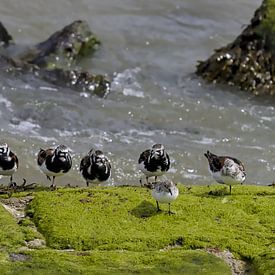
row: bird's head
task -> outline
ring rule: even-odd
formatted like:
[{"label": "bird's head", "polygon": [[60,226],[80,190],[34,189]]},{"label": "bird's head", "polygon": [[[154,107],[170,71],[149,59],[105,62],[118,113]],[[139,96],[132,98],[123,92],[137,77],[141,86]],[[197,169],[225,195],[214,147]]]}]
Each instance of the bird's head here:
[{"label": "bird's head", "polygon": [[165,151],[164,146],[161,144],[156,144],[152,146],[151,154],[151,158],[159,159],[164,157]]},{"label": "bird's head", "polygon": [[55,148],[54,153],[54,155],[59,159],[62,161],[67,161],[67,160],[69,157],[69,150],[67,146],[63,145],[59,145]]},{"label": "bird's head", "polygon": [[2,143],[4,144],[0,144],[0,155],[6,156],[9,155],[10,151],[10,149],[7,143]]},{"label": "bird's head", "polygon": [[101,150],[93,150],[92,154],[90,154],[91,162],[97,165],[98,166],[104,166],[106,164],[107,160],[107,158]]}]

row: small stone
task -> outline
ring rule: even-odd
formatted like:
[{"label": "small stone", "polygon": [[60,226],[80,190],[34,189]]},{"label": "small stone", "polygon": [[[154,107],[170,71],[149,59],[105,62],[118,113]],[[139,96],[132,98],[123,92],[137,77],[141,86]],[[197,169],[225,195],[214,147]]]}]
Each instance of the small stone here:
[{"label": "small stone", "polygon": [[35,239],[27,242],[27,247],[32,248],[39,248],[44,247],[46,243],[45,242],[43,239]]},{"label": "small stone", "polygon": [[11,253],[9,256],[10,260],[14,262],[18,261],[22,262],[26,261],[30,259],[31,258],[27,255],[19,253]]}]

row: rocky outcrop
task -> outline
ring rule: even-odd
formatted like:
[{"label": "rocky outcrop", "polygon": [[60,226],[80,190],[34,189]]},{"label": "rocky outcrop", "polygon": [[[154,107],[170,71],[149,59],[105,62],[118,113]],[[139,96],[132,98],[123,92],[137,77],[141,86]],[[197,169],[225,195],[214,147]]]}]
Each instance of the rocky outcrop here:
[{"label": "rocky outcrop", "polygon": [[216,50],[214,54],[204,61],[199,62],[196,73],[201,76],[209,82],[233,85],[241,89],[250,91],[257,95],[260,94],[264,94],[275,95],[275,53],[274,49],[275,43],[275,0],[264,0],[259,9],[257,9],[250,23],[238,37],[231,43],[223,47]]},{"label": "rocky outcrop", "polygon": [[110,89],[110,83],[104,75],[94,75],[88,72],[76,70],[74,66],[79,59],[84,57],[92,53],[96,50],[100,43],[96,36],[91,31],[87,22],[78,20],[70,24],[52,35],[46,40],[32,47],[19,51],[13,55],[12,50],[5,51],[12,43],[13,39],[4,26],[0,22],[0,48],[2,48],[0,56],[0,72],[19,76],[28,73],[32,73],[37,77],[39,77],[46,81],[58,86],[67,87],[80,92],[88,92],[103,97],[107,95]]}]

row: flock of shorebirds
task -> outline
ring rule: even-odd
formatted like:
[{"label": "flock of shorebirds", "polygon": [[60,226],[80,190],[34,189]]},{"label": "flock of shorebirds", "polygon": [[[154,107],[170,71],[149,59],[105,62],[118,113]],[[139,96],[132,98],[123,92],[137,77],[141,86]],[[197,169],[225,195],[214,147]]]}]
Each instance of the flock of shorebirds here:
[{"label": "flock of shorebirds", "polygon": [[[169,209],[168,213],[171,214],[170,203],[178,197],[179,191],[175,183],[171,181],[157,181],[157,177],[164,175],[170,169],[170,159],[168,154],[162,144],[154,144],[151,149],[148,149],[141,153],[138,162],[139,169],[143,172],[146,178],[146,183],[143,184],[140,178],[141,185],[150,188],[153,197],[156,201],[157,205],[157,210],[160,211],[159,203],[165,203],[169,205]],[[208,151],[204,154],[208,161],[209,170],[215,180],[219,183],[230,186],[230,195],[232,185],[241,184],[245,181],[246,173],[242,162],[235,158],[227,156],[218,156]],[[46,175],[47,179],[51,181],[51,187],[55,188],[55,178],[68,172],[72,166],[72,159],[68,147],[64,145],[59,145],[54,148],[42,149],[38,152],[37,163],[42,172]],[[111,175],[111,165],[109,160],[101,150],[91,149],[86,156],[83,157],[80,163],[80,171],[87,184],[97,184],[107,181]],[[11,151],[9,146],[5,143],[0,145],[0,175],[6,176],[10,176],[10,181],[9,186],[12,187],[17,184],[13,182],[13,174],[18,170],[18,157]],[[154,182],[149,182],[149,177],[154,177]]]}]

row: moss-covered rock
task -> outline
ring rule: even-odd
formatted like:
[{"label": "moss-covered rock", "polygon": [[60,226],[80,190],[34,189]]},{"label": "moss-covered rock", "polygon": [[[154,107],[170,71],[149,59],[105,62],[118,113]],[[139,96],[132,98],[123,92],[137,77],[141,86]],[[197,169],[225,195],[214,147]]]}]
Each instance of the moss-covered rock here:
[{"label": "moss-covered rock", "polygon": [[48,249],[42,249],[44,250],[27,251],[21,254],[26,256],[25,261],[7,262],[0,267],[0,273],[8,271],[7,274],[97,274],[174,274],[178,273],[183,274],[196,274],[207,275],[211,270],[211,274],[216,275],[220,274],[229,275],[231,274],[229,267],[224,264],[222,260],[214,256],[201,251],[182,251],[176,250],[165,252],[143,252],[121,251],[100,251],[78,252],[55,251]]},{"label": "moss-covered rock", "polygon": [[[26,216],[18,225],[7,213],[3,212],[10,220],[19,236],[1,252],[0,259],[1,264],[0,271],[4,274],[28,274],[34,270],[39,274],[66,274],[70,272],[77,274],[124,274],[134,273],[147,274],[173,274],[177,273],[192,274],[231,274],[230,268],[224,261],[206,252],[216,251],[215,256],[224,250],[233,252],[235,258],[245,260],[248,265],[252,264],[254,270],[259,274],[272,274],[275,269],[274,257],[275,205],[274,201],[275,189],[271,187],[245,186],[235,186],[232,195],[223,195],[222,185],[208,187],[202,186],[187,188],[181,185],[179,198],[172,204],[172,210],[177,214],[168,216],[167,205],[161,205],[162,212],[157,212],[155,202],[152,197],[149,190],[138,187],[120,187],[62,188],[55,191],[40,191],[31,193],[34,198],[27,207]],[[26,228],[34,225],[45,238],[47,247],[42,247],[30,250],[20,246],[22,239],[28,241],[38,236],[29,232]]]},{"label": "moss-covered rock", "polygon": [[55,69],[57,68],[67,70],[65,69],[70,69],[77,59],[78,59],[92,53],[97,49],[100,42],[93,32],[91,31],[89,26],[87,22],[82,20],[77,20],[66,26],[61,30],[54,33],[49,38],[42,42],[29,49],[20,56],[20,60],[28,63],[37,65],[41,68],[50,69]]},{"label": "moss-covered rock", "polygon": [[72,248],[78,250],[113,250],[117,249],[135,251],[160,250],[177,244],[183,249],[205,248],[214,247],[221,249],[228,249],[237,256],[252,261],[265,253],[273,253],[274,246],[275,212],[274,196],[275,192],[274,188],[268,188],[251,186],[247,187],[242,186],[234,188],[233,196],[216,196],[208,195],[207,187],[194,187],[188,192],[181,188],[181,195],[171,207],[177,214],[170,216],[164,211],[160,215],[156,210],[153,199],[148,191],[140,188],[127,187],[106,188],[82,189],[75,191],[60,190],[54,193],[44,192],[39,193],[32,202],[29,208],[32,212],[34,221],[46,239],[48,246],[57,249],[65,249]]},{"label": "moss-covered rock", "polygon": [[[24,235],[21,231],[20,228],[13,217],[6,211],[2,205],[0,205],[0,252],[3,251],[7,250],[11,248],[17,248],[23,245],[24,243]],[[1,261],[1,256],[0,258],[0,263]]]},{"label": "moss-covered rock", "polygon": [[[97,75],[74,68],[77,61],[82,58],[92,54],[97,48],[100,42],[90,29],[86,21],[77,20],[51,35],[48,39],[32,47],[30,47],[13,55],[13,50],[0,52],[0,72],[8,77],[11,76],[19,77],[25,74],[31,74],[55,85],[63,87],[68,87],[75,91],[86,92],[102,97],[106,96],[110,90],[110,83],[105,75]],[[0,21],[0,46],[7,47],[11,44],[12,38]]]},{"label": "moss-covered rock", "polygon": [[251,22],[237,38],[231,43],[226,46],[216,50],[214,54],[204,61],[200,61],[196,73],[208,81],[216,83],[224,83],[236,86],[243,90],[247,90],[252,92],[255,94],[266,94],[275,95],[275,53],[274,49],[275,41],[274,36],[275,38],[275,0],[264,0],[259,9],[257,9]]}]

